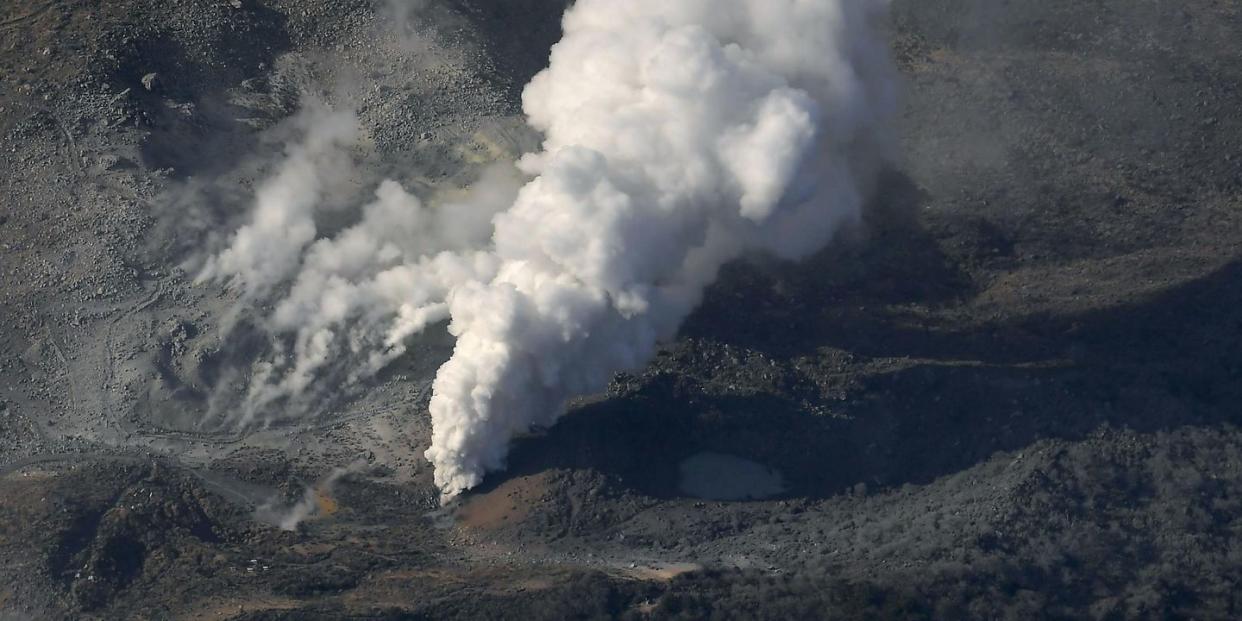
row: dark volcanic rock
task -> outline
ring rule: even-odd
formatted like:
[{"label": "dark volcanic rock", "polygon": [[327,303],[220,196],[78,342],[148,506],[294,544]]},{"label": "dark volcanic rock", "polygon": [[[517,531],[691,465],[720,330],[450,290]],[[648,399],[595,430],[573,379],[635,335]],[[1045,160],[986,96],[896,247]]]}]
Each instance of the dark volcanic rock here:
[{"label": "dark volcanic rock", "polygon": [[[0,12],[0,247],[0,617],[53,619],[826,618],[1237,618],[1242,615],[1242,262],[1242,57],[1242,13],[1232,2],[894,0],[890,38],[905,81],[897,158],[881,176],[861,226],[801,265],[754,257],[727,267],[678,337],[645,370],[617,376],[608,393],[581,400],[558,425],[517,440],[507,469],[449,507],[439,507],[427,463],[426,381],[453,344],[440,332],[415,345],[367,394],[341,396],[321,417],[243,435],[202,419],[210,401],[231,389],[229,372],[252,367],[263,347],[245,321],[233,328],[238,347],[222,347],[219,321],[232,299],[192,283],[193,258],[239,219],[303,101],[354,96],[368,127],[358,186],[396,174],[420,189],[457,174],[487,128],[518,152],[539,139],[517,133],[520,86],[546,62],[564,0],[432,0],[399,23],[390,7],[364,0],[6,2]],[[678,478],[688,457],[718,453],[779,472],[785,490],[767,499],[712,500],[690,496]],[[258,506],[279,513],[289,532],[256,519]],[[325,219],[328,233],[349,224],[336,212]]]}]

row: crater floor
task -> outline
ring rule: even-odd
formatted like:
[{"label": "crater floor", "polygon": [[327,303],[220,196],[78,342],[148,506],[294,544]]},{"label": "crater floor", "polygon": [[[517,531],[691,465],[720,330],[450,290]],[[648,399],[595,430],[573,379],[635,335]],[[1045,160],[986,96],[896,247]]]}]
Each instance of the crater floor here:
[{"label": "crater floor", "polygon": [[1144,4],[1115,0],[1006,4],[976,0],[894,0],[889,35],[903,80],[897,157],[880,177],[863,226],[802,265],[757,258],[729,266],[678,337],[642,372],[619,375],[606,393],[580,400],[558,425],[517,440],[507,470],[442,508],[422,454],[429,442],[428,384],[452,340],[434,329],[373,384],[305,416],[244,433],[203,420],[224,371],[249,368],[262,348],[218,339],[232,298],[218,285],[194,285],[193,258],[236,227],[280,147],[283,127],[311,99],[356,105],[366,138],[356,154],[360,195],[388,176],[415,190],[467,186],[489,162],[515,157],[539,143],[520,119],[520,87],[545,63],[564,0],[431,0],[415,13],[363,0],[21,0],[0,5],[0,383],[0,618],[368,619],[481,618],[1230,618],[1242,615],[1242,436],[1237,405],[1242,388],[1242,6],[1213,0]]}]

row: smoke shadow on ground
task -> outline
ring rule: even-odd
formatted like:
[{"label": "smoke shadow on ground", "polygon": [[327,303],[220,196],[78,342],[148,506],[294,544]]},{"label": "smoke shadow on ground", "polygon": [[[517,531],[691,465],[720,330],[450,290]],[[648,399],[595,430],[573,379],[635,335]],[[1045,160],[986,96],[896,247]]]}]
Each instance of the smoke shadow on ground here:
[{"label": "smoke shadow on ground", "polygon": [[[744,386],[724,395],[705,380],[713,371],[682,361],[671,367],[656,365],[620,394],[578,406],[553,428],[516,442],[506,477],[556,468],[591,469],[608,476],[620,487],[660,498],[678,497],[677,464],[702,450],[734,454],[780,470],[789,485],[788,496],[825,497],[860,488],[881,489],[908,484],[923,484],[970,467],[1001,452],[1017,452],[1044,439],[1080,440],[1107,426],[1147,433],[1189,426],[1242,424],[1242,417],[1231,405],[1242,399],[1242,259],[1235,259],[1212,273],[1129,304],[1099,310],[926,328],[864,307],[880,300],[951,304],[970,295],[971,287],[951,265],[937,264],[934,244],[917,225],[892,230],[889,247],[863,252],[864,265],[840,267],[891,282],[910,282],[907,289],[884,282],[852,287],[854,281],[833,273],[828,253],[792,269],[824,297],[792,307],[755,302],[724,308],[719,299],[764,300],[771,282],[724,279],[686,329],[696,337],[756,350],[784,365],[821,347],[843,350],[864,362],[844,368],[853,381],[845,394],[815,414],[800,393],[779,382],[776,389]],[[821,313],[823,307],[852,310]]]},{"label": "smoke shadow on ground", "polygon": [[[1042,439],[1080,440],[1104,426],[1127,428],[1146,433],[1194,425],[1236,425],[1242,418],[1228,406],[1242,396],[1242,261],[1236,260],[1209,275],[1136,304],[1070,316],[1032,318],[961,333],[962,340],[980,345],[979,353],[1010,347],[1008,357],[1022,361],[962,364],[959,350],[937,358],[928,348],[918,352],[925,360],[866,378],[854,402],[844,409],[849,416],[833,427],[828,438],[790,438],[823,450],[830,464],[798,469],[807,488],[828,495],[849,485],[850,480],[881,486],[925,483],[984,461],[999,451],[1018,451]],[[1070,353],[1051,364],[1040,364],[1051,351]]]},{"label": "smoke shadow on ground", "polygon": [[[550,48],[561,38],[561,17],[571,2],[567,0],[518,0],[507,2],[482,2],[478,0],[449,0],[448,7],[468,21],[471,27],[466,31],[479,33],[478,43],[482,46],[492,64],[493,77],[511,91],[510,101],[520,102],[521,91],[534,75],[546,67]],[[518,29],[520,36],[513,36],[517,24],[521,25]]]},{"label": "smoke shadow on ground", "polygon": [[130,107],[135,122],[149,130],[138,150],[145,168],[169,170],[175,179],[222,172],[235,164],[236,154],[250,152],[255,144],[254,122],[270,123],[289,112],[294,102],[286,101],[266,119],[255,119],[256,110],[231,103],[227,90],[242,84],[248,98],[271,95],[274,102],[287,98],[283,93],[266,93],[268,86],[265,77],[279,55],[292,48],[284,13],[255,3],[240,12],[223,5],[216,10],[231,11],[228,28],[208,29],[201,34],[201,44],[188,48],[175,35],[167,32],[123,33],[111,66],[103,68],[115,88],[124,94],[123,105]]},{"label": "smoke shadow on ground", "polygon": [[[874,338],[893,329],[889,318],[880,313],[887,306],[909,304],[938,307],[954,304],[975,294],[977,289],[967,274],[944,254],[937,242],[919,221],[919,212],[926,197],[908,176],[889,168],[880,175],[875,195],[858,230],[846,231],[836,243],[798,264],[759,258],[726,265],[717,284],[709,289],[700,308],[690,317],[680,332],[683,337],[706,338],[778,357],[791,357],[809,353],[826,343],[863,354],[875,350]],[[988,244],[1004,244],[989,239]]]}]

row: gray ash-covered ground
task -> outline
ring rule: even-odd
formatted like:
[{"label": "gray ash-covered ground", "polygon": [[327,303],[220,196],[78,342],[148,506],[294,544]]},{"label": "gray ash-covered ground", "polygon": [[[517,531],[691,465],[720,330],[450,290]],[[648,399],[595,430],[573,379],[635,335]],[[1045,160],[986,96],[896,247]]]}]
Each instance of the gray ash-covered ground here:
[{"label": "gray ash-covered ground", "polygon": [[[643,372],[618,376],[607,394],[584,399],[557,426],[517,441],[508,468],[451,506],[440,508],[422,452],[429,441],[425,386],[449,346],[431,335],[371,387],[311,420],[246,434],[198,425],[212,373],[252,351],[224,351],[213,335],[229,300],[216,285],[195,286],[183,262],[235,227],[302,100],[355,98],[368,140],[357,158],[376,180],[393,175],[413,189],[467,183],[479,166],[532,147],[518,115],[520,87],[547,59],[564,1],[433,0],[407,23],[386,4],[357,0],[21,0],[0,6],[0,557],[0,618],[371,619],[478,618],[1236,618],[1242,614],[1242,258],[1242,7],[1230,2],[895,0],[890,38],[904,79],[897,160],[882,174],[864,226],[800,266],[758,258],[729,267],[677,339]],[[679,475],[706,454],[778,475],[784,492],[759,501],[692,498]],[[275,523],[295,508],[309,516],[289,532]]]}]

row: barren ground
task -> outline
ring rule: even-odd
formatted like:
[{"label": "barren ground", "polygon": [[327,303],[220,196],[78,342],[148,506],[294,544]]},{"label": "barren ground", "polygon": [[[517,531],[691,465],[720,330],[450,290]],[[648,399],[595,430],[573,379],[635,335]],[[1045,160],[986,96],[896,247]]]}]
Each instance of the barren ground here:
[{"label": "barren ground", "polygon": [[[392,175],[413,189],[468,182],[487,161],[516,156],[536,143],[519,119],[519,88],[547,60],[563,0],[438,0],[408,24],[366,0],[11,0],[0,12],[0,619],[846,618],[1238,618],[1242,612],[1242,209],[1242,7],[1235,2],[894,0],[891,39],[904,80],[898,158],[881,178],[864,227],[801,266],[758,258],[731,266],[675,341],[642,373],[618,376],[608,393],[582,400],[558,426],[518,441],[509,468],[451,506],[439,508],[426,461],[428,381],[451,347],[446,336],[431,334],[373,386],[312,418],[245,434],[200,425],[207,389],[220,368],[254,353],[226,348],[213,336],[229,295],[214,285],[194,285],[182,262],[236,227],[289,118],[306,99],[356,98],[369,140],[358,156],[374,179]],[[784,491],[775,497],[721,501],[687,496],[680,466],[702,452],[743,459],[780,474]],[[314,513],[293,531],[280,530],[260,509],[305,501]]]}]

